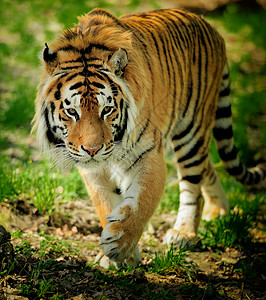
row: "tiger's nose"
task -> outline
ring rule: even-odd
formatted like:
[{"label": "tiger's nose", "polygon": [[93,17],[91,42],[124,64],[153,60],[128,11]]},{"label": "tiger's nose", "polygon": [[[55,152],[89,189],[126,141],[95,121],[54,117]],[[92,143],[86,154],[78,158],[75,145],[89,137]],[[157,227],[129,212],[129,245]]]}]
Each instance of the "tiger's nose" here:
[{"label": "tiger's nose", "polygon": [[102,147],[104,145],[102,145],[98,147],[86,147],[86,148],[83,146],[81,146],[82,149],[88,153],[91,157],[95,156]]}]

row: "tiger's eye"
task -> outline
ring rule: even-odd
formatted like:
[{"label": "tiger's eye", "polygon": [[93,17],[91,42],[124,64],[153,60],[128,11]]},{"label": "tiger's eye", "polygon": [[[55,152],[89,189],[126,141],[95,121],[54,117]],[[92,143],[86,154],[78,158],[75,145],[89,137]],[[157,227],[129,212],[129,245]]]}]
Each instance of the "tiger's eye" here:
[{"label": "tiger's eye", "polygon": [[75,109],[71,108],[70,108],[67,110],[68,114],[72,115],[76,115],[77,113]]},{"label": "tiger's eye", "polygon": [[106,114],[110,112],[112,108],[110,106],[106,106],[103,110],[104,114]]},{"label": "tiger's eye", "polygon": [[107,107],[104,107],[101,113],[101,118],[104,119],[106,115],[109,115],[112,111],[113,107],[109,106],[105,106]]}]

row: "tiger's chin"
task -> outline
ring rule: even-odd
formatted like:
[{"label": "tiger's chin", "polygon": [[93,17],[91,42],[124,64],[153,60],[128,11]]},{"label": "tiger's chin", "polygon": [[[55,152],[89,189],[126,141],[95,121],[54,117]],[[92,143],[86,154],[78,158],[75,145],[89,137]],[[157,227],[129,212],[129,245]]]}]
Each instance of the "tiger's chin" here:
[{"label": "tiger's chin", "polygon": [[96,157],[95,157],[84,159],[75,160],[75,166],[87,169],[92,169],[99,168],[106,165],[110,159],[111,154],[107,157],[102,156]]},{"label": "tiger's chin", "polygon": [[103,162],[101,161],[99,161],[95,159],[90,159],[87,161],[79,161],[75,163],[76,166],[81,168],[90,169],[97,168],[103,164]]}]

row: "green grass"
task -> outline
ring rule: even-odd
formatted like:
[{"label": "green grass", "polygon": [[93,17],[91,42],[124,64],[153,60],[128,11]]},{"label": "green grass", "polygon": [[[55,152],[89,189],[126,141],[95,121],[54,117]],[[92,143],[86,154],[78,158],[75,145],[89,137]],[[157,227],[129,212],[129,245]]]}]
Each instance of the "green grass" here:
[{"label": "green grass", "polygon": [[193,273],[196,266],[196,265],[192,263],[193,262],[187,260],[188,253],[192,248],[193,250],[194,246],[182,245],[182,243],[178,249],[174,249],[173,243],[166,252],[160,253],[155,252],[155,257],[153,260],[154,264],[149,269],[149,271],[155,273],[163,275],[167,275],[169,274],[178,272],[178,270],[180,270],[188,277],[191,282],[193,281]]},{"label": "green grass", "polygon": [[6,199],[13,202],[20,198],[21,199],[30,199],[30,201],[38,210],[41,215],[45,213],[49,214],[55,210],[55,207],[67,201],[76,200],[74,199],[87,197],[87,192],[80,176],[79,175],[77,170],[74,170],[66,174],[55,168],[47,161],[33,162],[31,161],[23,162],[15,160],[10,163],[10,159],[7,155],[0,156],[0,202]]},{"label": "green grass", "polygon": [[249,230],[253,227],[252,220],[252,216],[245,214],[241,214],[238,212],[233,212],[228,215],[222,218],[217,217],[213,220],[208,222],[202,221],[205,226],[205,230],[199,233],[203,247],[207,246],[224,249],[228,247],[240,247],[240,248],[249,246],[252,240],[252,237]]}]

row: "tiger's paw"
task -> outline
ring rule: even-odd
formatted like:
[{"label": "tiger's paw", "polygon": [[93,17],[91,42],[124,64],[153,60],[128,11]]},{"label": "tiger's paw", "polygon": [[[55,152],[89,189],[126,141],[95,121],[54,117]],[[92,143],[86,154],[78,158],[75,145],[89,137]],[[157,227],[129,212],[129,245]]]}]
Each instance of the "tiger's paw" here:
[{"label": "tiger's paw", "polygon": [[132,229],[131,222],[131,208],[124,207],[119,209],[119,211],[115,210],[108,216],[106,218],[108,222],[103,231],[100,240],[103,253],[105,255],[112,261],[116,262],[118,265],[125,262],[130,265],[134,266],[138,265],[141,261],[137,245],[138,241],[135,234],[129,229]]},{"label": "tiger's paw", "polygon": [[173,229],[169,229],[166,234],[163,241],[163,244],[171,245],[172,244],[176,247],[188,247],[196,243],[196,234],[192,233],[188,234],[183,233],[177,230],[172,228]]},{"label": "tiger's paw", "polygon": [[114,267],[118,269],[118,268],[129,265],[130,266],[135,267],[141,264],[141,257],[140,255],[138,246],[137,245],[136,249],[133,254],[128,259],[123,262],[116,262],[112,260],[107,256],[104,254],[102,250],[99,252],[94,261],[94,263],[99,263],[100,266],[106,269],[109,269],[110,267]]},{"label": "tiger's paw", "polygon": [[108,222],[103,231],[100,240],[103,253],[111,259],[117,262],[121,262],[125,259],[130,256],[129,250],[130,246],[130,242],[125,234],[124,230],[118,227],[122,227],[120,222],[118,222],[112,223]]},{"label": "tiger's paw", "polygon": [[103,251],[100,251],[96,257],[94,261],[94,263],[99,263],[100,266],[106,269],[109,269],[111,267],[119,268],[121,267],[121,263],[117,263],[113,261],[112,261],[105,255],[104,255]]},{"label": "tiger's paw", "polygon": [[226,212],[227,214],[227,210],[226,208],[222,208],[218,206],[214,206],[210,207],[204,207],[203,210],[202,215],[202,219],[209,221],[219,216],[225,216]]}]

